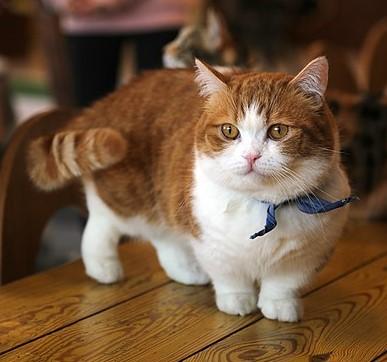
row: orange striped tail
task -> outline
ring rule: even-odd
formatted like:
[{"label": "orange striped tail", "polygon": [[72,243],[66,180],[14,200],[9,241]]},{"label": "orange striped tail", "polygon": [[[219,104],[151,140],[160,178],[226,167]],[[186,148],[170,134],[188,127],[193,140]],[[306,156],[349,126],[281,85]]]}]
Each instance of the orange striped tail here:
[{"label": "orange striped tail", "polygon": [[32,142],[28,151],[28,172],[33,182],[40,188],[48,191],[64,186],[68,181],[94,171],[104,169],[117,163],[124,159],[127,151],[127,141],[119,132],[110,128],[98,128],[88,130],[64,131],[48,137],[42,137]]}]

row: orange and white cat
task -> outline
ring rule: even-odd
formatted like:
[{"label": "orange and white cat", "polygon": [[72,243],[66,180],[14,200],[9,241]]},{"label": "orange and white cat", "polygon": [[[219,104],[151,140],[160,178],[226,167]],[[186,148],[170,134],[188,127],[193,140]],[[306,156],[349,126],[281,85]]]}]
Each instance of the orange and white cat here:
[{"label": "orange and white cat", "polygon": [[266,317],[283,321],[297,321],[303,312],[298,292],[327,260],[346,220],[347,207],[317,215],[301,213],[291,202],[277,211],[277,228],[253,241],[248,237],[265,225],[268,202],[276,204],[314,193],[328,200],[341,199],[350,193],[346,175],[341,169],[337,126],[324,100],[328,77],[328,62],[323,56],[311,62],[295,77],[279,73],[227,72],[223,74],[198,60],[196,73],[192,70],[162,70],[145,73],[111,95],[100,101],[69,122],[60,132],[34,141],[29,150],[29,173],[36,185],[45,190],[57,188],[76,178],[83,182],[89,212],[89,216],[82,242],[82,255],[87,274],[101,283],[113,283],[124,277],[116,247],[121,235],[140,236],[150,240],[156,249],[160,263],[171,279],[186,284],[214,284],[218,309],[230,314],[245,315],[259,308]]}]

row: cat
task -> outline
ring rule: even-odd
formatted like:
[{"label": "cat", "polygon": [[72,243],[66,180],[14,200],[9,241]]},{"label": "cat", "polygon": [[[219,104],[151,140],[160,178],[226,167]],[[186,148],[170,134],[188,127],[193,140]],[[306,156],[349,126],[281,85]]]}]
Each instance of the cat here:
[{"label": "cat", "polygon": [[243,51],[237,47],[236,43],[232,38],[229,32],[222,16],[211,7],[210,9],[202,9],[192,22],[180,29],[178,36],[164,47],[163,52],[163,64],[165,68],[191,68],[195,62],[195,58],[204,59],[207,63],[225,66],[235,66],[241,64]]},{"label": "cat", "polygon": [[258,2],[229,0],[228,1],[204,0],[198,10],[189,23],[180,30],[176,38],[165,46],[163,50],[163,63],[165,68],[184,68],[193,66],[195,57],[206,61],[207,63],[226,66],[239,66],[257,71],[269,71],[294,72],[306,60],[310,60],[317,56],[316,52],[318,44],[312,44],[306,47],[296,43],[290,35],[292,29],[308,12],[314,8],[313,3],[309,10],[304,0],[288,1],[262,1]]},{"label": "cat", "polygon": [[[145,73],[89,108],[72,120],[60,132],[32,141],[28,154],[28,172],[34,183],[43,190],[56,189],[77,178],[83,183],[89,215],[82,242],[82,256],[87,275],[101,283],[113,283],[123,278],[123,270],[119,260],[117,245],[121,235],[140,236],[151,241],[156,250],[160,264],[171,279],[189,285],[213,284],[218,309],[226,313],[243,316],[260,308],[265,317],[293,323],[302,317],[302,305],[299,295],[300,291],[327,261],[346,221],[348,206],[317,215],[302,213],[291,200],[304,195],[311,197],[315,194],[330,200],[345,198],[350,192],[347,178],[341,166],[338,131],[333,117],[324,99],[328,78],[328,62],[324,56],[312,61],[294,77],[283,73],[263,73],[227,70],[221,73],[207,64],[196,59],[196,70],[158,70]],[[276,210],[278,226],[264,235],[250,240],[251,235],[266,225],[268,205],[286,203]]]}]

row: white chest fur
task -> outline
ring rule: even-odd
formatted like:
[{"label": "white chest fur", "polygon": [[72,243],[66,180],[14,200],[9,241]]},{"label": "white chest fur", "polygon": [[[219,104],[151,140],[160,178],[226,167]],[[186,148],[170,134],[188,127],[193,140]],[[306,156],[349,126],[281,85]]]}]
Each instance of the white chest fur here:
[{"label": "white chest fur", "polygon": [[344,222],[346,212],[338,210],[329,213],[318,215],[309,215],[301,213],[295,206],[286,205],[278,209],[277,216],[278,225],[275,229],[264,236],[251,240],[250,236],[264,227],[267,215],[268,205],[221,186],[211,181],[197,165],[195,171],[195,180],[193,194],[193,206],[194,214],[201,228],[201,241],[195,248],[199,258],[211,263],[213,268],[233,269],[249,275],[255,279],[259,279],[266,269],[288,257],[316,259],[328,253]]}]

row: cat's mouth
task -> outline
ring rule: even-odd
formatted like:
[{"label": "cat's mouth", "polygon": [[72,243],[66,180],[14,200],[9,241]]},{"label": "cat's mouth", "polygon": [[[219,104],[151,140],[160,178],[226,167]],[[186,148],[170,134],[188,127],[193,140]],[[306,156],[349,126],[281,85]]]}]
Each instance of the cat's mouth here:
[{"label": "cat's mouth", "polygon": [[277,170],[269,167],[262,167],[262,165],[258,166],[257,165],[253,165],[252,167],[247,166],[240,174],[243,178],[249,179],[253,181],[264,182],[262,181],[266,182],[268,181],[272,182],[276,177]]},{"label": "cat's mouth", "polygon": [[266,177],[270,176],[268,173],[261,169],[256,167],[249,167],[244,171],[242,175],[244,176],[253,177]]}]

